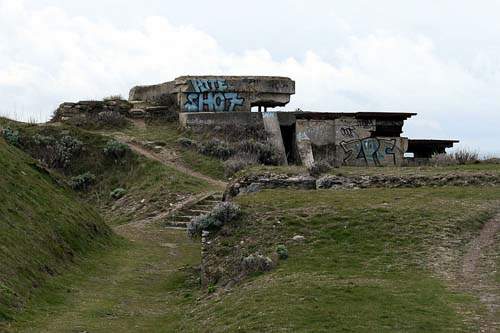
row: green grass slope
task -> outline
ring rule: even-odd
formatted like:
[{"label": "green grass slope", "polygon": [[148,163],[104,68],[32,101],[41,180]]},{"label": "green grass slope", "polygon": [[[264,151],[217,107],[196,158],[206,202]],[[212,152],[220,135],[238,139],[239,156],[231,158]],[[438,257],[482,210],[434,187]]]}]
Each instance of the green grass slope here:
[{"label": "green grass slope", "polygon": [[[486,310],[480,303],[479,296],[454,286],[445,276],[453,278],[461,266],[461,256],[470,240],[477,235],[483,224],[497,212],[500,200],[500,187],[443,188],[409,189],[368,189],[349,191],[318,191],[272,190],[235,198],[246,213],[236,226],[225,226],[211,242],[209,265],[213,268],[219,267],[223,275],[219,284],[224,285],[224,277],[239,275],[241,258],[253,253],[259,253],[273,257],[277,244],[286,244],[290,257],[281,261],[277,269],[271,272],[247,278],[229,292],[207,298],[190,311],[188,317],[180,327],[179,331],[237,332],[395,332],[478,331],[477,317]],[[293,241],[293,235],[304,235],[304,241]],[[500,250],[497,246],[496,259],[500,264]]]},{"label": "green grass slope", "polygon": [[66,267],[77,260],[79,256],[89,251],[109,244],[112,233],[99,216],[91,207],[83,203],[69,188],[59,185],[60,181],[44,169],[36,162],[19,150],[9,145],[0,137],[0,312],[0,324],[22,309],[34,290],[42,286],[48,278],[64,271]]}]

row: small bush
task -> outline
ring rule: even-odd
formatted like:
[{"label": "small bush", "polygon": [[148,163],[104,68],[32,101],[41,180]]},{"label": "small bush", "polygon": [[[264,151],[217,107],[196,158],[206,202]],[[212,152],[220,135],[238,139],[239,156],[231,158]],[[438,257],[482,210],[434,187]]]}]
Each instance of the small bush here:
[{"label": "small bush", "polygon": [[320,175],[325,173],[332,169],[332,167],[329,163],[322,161],[316,161],[308,170],[309,174],[314,177],[320,176]]},{"label": "small bush", "polygon": [[241,210],[239,206],[230,202],[224,202],[219,204],[215,207],[208,214],[196,217],[191,220],[188,226],[188,231],[191,237],[200,236],[203,230],[210,231],[215,231],[221,229],[225,225],[237,218],[238,218],[241,213]]},{"label": "small bush", "polygon": [[95,180],[95,176],[91,173],[90,172],[86,172],[86,173],[73,177],[69,183],[70,187],[77,191],[88,190]]},{"label": "small bush", "polygon": [[253,273],[270,271],[274,268],[274,264],[272,260],[268,257],[258,254],[253,254],[249,256],[242,259],[241,266],[242,270],[246,273]]},{"label": "small bush", "polygon": [[126,193],[127,191],[125,189],[121,188],[117,188],[111,192],[110,195],[111,197],[115,199],[119,199],[123,197]]},{"label": "small bush", "polygon": [[198,145],[198,143],[194,140],[184,137],[182,137],[176,140],[176,141],[183,146],[188,148],[197,147]]},{"label": "small bush", "polygon": [[98,114],[96,120],[97,127],[100,128],[122,128],[128,126],[129,122],[127,118],[118,112],[114,111],[104,111],[99,113]]},{"label": "small bush", "polygon": [[286,246],[281,244],[282,245],[278,245],[276,249],[276,253],[277,253],[279,258],[283,260],[288,258],[288,250]]},{"label": "small bush", "polygon": [[227,178],[231,177],[238,172],[250,166],[254,165],[258,163],[256,155],[247,154],[243,153],[232,157],[224,162],[224,171]]},{"label": "small bush", "polygon": [[15,146],[19,146],[19,132],[15,130],[13,130],[9,128],[4,128],[6,129],[0,129],[0,136],[4,137],[8,144]]},{"label": "small bush", "polygon": [[78,155],[81,151],[83,145],[81,141],[69,135],[66,135],[58,139],[52,136],[46,136],[38,134],[32,137],[32,144],[31,149],[33,153],[34,157],[46,164],[50,168],[64,168],[71,162],[72,158]]},{"label": "small bush", "polygon": [[223,141],[216,138],[214,138],[201,145],[200,149],[200,153],[223,160],[227,160],[233,153],[233,150],[229,147],[227,143]]},{"label": "small bush", "polygon": [[237,218],[241,213],[241,208],[237,205],[233,203],[229,202],[223,202],[221,203],[220,203],[215,207],[213,209],[210,213],[211,216],[220,221],[224,224],[226,224]]},{"label": "small bush", "polygon": [[471,150],[466,148],[457,150],[453,153],[453,157],[458,163],[459,164],[469,164],[478,163],[479,161],[479,155],[478,151]]},{"label": "small bush", "polygon": [[109,141],[108,141],[103,151],[105,155],[111,158],[118,159],[120,159],[124,157],[130,150],[130,149],[128,145],[122,142],[115,140],[111,140]]},{"label": "small bush", "polygon": [[216,230],[220,229],[223,225],[223,223],[208,214],[204,215],[198,216],[191,220],[188,226],[188,234],[192,237],[200,236],[203,230],[209,231]]}]

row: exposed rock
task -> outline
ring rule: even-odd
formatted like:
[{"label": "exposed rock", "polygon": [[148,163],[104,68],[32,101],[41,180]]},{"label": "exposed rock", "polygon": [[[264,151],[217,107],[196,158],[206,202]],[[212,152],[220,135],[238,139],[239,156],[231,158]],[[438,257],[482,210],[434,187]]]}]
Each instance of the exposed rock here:
[{"label": "exposed rock", "polygon": [[268,172],[260,174],[251,174],[235,180],[229,184],[225,194],[226,197],[233,197],[242,194],[252,194],[267,189],[300,189],[307,190],[316,189],[316,179],[308,175],[303,175],[289,176],[285,174],[280,174]]},{"label": "exposed rock", "polygon": [[459,186],[500,185],[500,175],[487,173],[459,173],[435,175],[380,175],[376,176],[360,175],[345,176],[329,175],[325,175],[317,179],[307,175],[290,176],[285,174],[267,172],[259,174],[250,174],[233,180],[228,186],[224,197],[228,198],[243,194],[252,194],[267,189],[300,189],[304,190],[325,189],[338,190],[368,188],[413,188],[427,186]]},{"label": "exposed rock", "polygon": [[301,241],[305,239],[305,237],[301,235],[295,235],[292,239],[295,241]]}]

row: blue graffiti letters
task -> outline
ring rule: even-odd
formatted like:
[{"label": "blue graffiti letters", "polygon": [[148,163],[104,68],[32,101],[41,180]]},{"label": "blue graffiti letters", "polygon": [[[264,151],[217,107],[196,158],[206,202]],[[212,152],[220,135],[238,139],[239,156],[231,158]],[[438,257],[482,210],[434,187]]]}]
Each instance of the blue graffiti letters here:
[{"label": "blue graffiti letters", "polygon": [[391,158],[391,162],[395,165],[395,152],[396,144],[395,140],[374,138],[370,138],[360,139],[356,139],[348,141],[342,141],[340,144],[345,153],[344,164],[346,164],[353,159],[362,161],[367,165],[382,165],[382,161],[389,157]]},{"label": "blue graffiti letters", "polygon": [[244,99],[239,97],[238,93],[224,92],[229,89],[226,80],[210,79],[198,79],[190,81],[194,92],[188,93],[187,97],[187,101],[184,107],[189,112],[209,112],[234,111],[236,107],[244,104]]},{"label": "blue graffiti letters", "polygon": [[191,80],[191,83],[195,92],[199,93],[212,92],[221,92],[225,91],[228,87],[226,83],[226,80],[217,80],[213,79],[209,80],[205,79],[201,79],[199,80]]},{"label": "blue graffiti letters", "polygon": [[202,112],[204,111],[209,112],[234,111],[236,106],[240,106],[244,104],[244,99],[239,97],[237,93],[226,93],[216,92],[218,93],[210,92],[205,93],[192,93],[187,95],[187,102],[185,105],[185,109],[189,112]]}]

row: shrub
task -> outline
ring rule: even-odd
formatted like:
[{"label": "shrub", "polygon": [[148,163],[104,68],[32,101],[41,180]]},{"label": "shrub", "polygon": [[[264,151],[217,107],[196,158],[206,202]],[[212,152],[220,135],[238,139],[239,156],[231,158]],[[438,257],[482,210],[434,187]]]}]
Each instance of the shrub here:
[{"label": "shrub", "polygon": [[288,250],[286,246],[281,244],[282,245],[278,245],[276,249],[276,253],[277,253],[279,258],[283,260],[288,258]]},{"label": "shrub", "polygon": [[115,188],[110,194],[111,197],[115,199],[119,199],[123,197],[126,193],[126,190],[122,188]]},{"label": "shrub", "polygon": [[324,161],[316,161],[318,162],[314,162],[312,166],[308,169],[309,174],[314,177],[320,176],[322,174],[327,172],[332,169],[331,165],[328,163]]},{"label": "shrub", "polygon": [[431,165],[435,166],[436,167],[442,167],[456,165],[458,164],[458,161],[453,157],[455,156],[444,153],[440,153],[442,154],[435,154],[431,157],[430,161]]},{"label": "shrub", "polygon": [[200,149],[200,153],[223,160],[227,159],[233,154],[233,150],[229,147],[227,143],[223,141],[216,138],[214,138],[201,145]]},{"label": "shrub", "polygon": [[453,158],[459,163],[457,164],[467,164],[478,163],[479,161],[479,155],[478,151],[472,150],[465,148],[461,149],[457,149],[453,154]]},{"label": "shrub", "polygon": [[210,213],[196,217],[191,220],[188,226],[188,231],[191,237],[200,236],[203,230],[211,231],[215,231],[220,229],[226,224],[232,221],[237,218],[241,214],[241,210],[239,206],[235,204],[228,202],[223,202],[214,207]]},{"label": "shrub", "polygon": [[121,94],[116,94],[118,95],[113,95],[107,96],[103,98],[103,101],[116,101],[123,100],[123,98]]},{"label": "shrub", "polygon": [[233,203],[229,202],[224,202],[220,203],[215,207],[213,209],[210,213],[211,216],[218,220],[222,222],[222,224],[226,224],[237,218],[241,213],[241,208],[237,205]]},{"label": "shrub", "polygon": [[258,254],[253,254],[249,256],[242,259],[241,266],[242,270],[246,273],[253,273],[270,271],[274,268],[274,264],[272,260],[268,257]]},{"label": "shrub", "polygon": [[90,172],[86,172],[86,173],[73,177],[69,183],[70,187],[77,191],[86,190],[93,184],[95,180],[95,176],[91,173]]},{"label": "shrub", "polygon": [[177,139],[177,143],[178,143],[185,147],[189,148],[193,147],[197,147],[198,143],[196,141],[185,137],[180,137],[182,138]]},{"label": "shrub", "polygon": [[279,163],[279,156],[274,147],[271,143],[267,142],[264,143],[253,140],[247,140],[238,145],[238,151],[251,155],[255,155],[258,163],[266,165],[275,165]]},{"label": "shrub", "polygon": [[224,166],[225,176],[229,178],[241,170],[245,169],[249,166],[257,164],[257,159],[255,155],[243,153],[232,157],[224,162]]},{"label": "shrub", "polygon": [[124,116],[118,112],[114,111],[105,111],[98,113],[97,117],[96,122],[98,128],[121,128],[126,127],[129,123],[128,119]]},{"label": "shrub", "polygon": [[122,142],[115,140],[111,140],[106,143],[106,144],[105,148],[103,150],[104,154],[110,158],[119,159],[123,158],[130,150],[129,146],[126,144]]},{"label": "shrub", "polygon": [[46,136],[38,134],[32,137],[32,142],[33,144],[31,148],[35,157],[44,163],[50,168],[64,168],[71,162],[72,158],[79,154],[83,145],[81,141],[69,135],[66,135],[58,139],[52,136]]},{"label": "shrub", "polygon": [[207,230],[207,231],[220,229],[223,225],[222,222],[216,219],[208,214],[204,215],[198,216],[191,220],[188,226],[188,232],[192,238],[193,237],[200,236],[203,230]]},{"label": "shrub", "polygon": [[9,128],[4,128],[6,129],[0,129],[0,136],[4,137],[5,139],[10,145],[17,146],[19,145],[19,132],[15,130],[13,130]]}]

